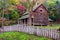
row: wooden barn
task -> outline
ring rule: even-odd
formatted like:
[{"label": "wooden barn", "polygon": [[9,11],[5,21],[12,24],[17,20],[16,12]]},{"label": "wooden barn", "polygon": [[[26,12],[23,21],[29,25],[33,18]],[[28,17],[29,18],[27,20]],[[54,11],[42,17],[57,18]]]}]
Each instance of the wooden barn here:
[{"label": "wooden barn", "polygon": [[49,18],[47,9],[42,5],[44,4],[40,4],[38,5],[33,7],[32,11],[30,13],[28,12],[24,13],[21,17],[22,18],[19,18],[20,23],[22,24],[26,24],[37,25],[48,25],[49,23]]}]

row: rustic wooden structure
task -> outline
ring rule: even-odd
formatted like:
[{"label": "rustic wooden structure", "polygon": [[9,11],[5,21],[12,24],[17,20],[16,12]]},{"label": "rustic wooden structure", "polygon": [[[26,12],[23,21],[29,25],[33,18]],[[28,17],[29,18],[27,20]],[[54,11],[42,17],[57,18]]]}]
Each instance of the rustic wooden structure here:
[{"label": "rustic wooden structure", "polygon": [[49,24],[49,20],[47,19],[49,19],[48,15],[48,11],[47,10],[43,5],[44,4],[40,4],[34,7],[33,8],[31,12],[32,13],[24,13],[24,14],[20,19],[22,23],[26,24],[37,25],[42,25],[40,26],[44,25],[48,25]]}]

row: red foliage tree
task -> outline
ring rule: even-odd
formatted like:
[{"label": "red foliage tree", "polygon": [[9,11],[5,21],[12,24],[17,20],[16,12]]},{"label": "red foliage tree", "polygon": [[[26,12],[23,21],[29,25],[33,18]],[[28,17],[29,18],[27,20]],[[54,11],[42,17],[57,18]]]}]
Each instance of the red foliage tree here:
[{"label": "red foliage tree", "polygon": [[22,5],[19,4],[16,6],[20,15],[24,13],[25,7]]}]

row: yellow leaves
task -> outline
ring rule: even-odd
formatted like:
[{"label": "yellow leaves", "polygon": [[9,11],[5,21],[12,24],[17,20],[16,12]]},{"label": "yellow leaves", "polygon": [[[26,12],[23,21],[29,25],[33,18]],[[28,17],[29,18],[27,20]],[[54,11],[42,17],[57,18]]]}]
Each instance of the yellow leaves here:
[{"label": "yellow leaves", "polygon": [[18,0],[7,0],[9,4],[10,3],[11,5],[11,3],[14,4],[19,4],[20,1]]},{"label": "yellow leaves", "polygon": [[7,26],[9,25],[9,21],[5,18],[0,18],[0,26],[2,26],[2,19],[4,21],[4,25]]},{"label": "yellow leaves", "polygon": [[13,5],[8,8],[10,10],[14,10],[15,9],[15,5],[14,7]]},{"label": "yellow leaves", "polygon": [[43,4],[45,1],[46,0],[37,0],[38,3]]},{"label": "yellow leaves", "polygon": [[18,4],[19,4],[19,0],[15,0],[15,3]]},{"label": "yellow leaves", "polygon": [[44,1],[45,0],[39,0],[39,2],[41,5]]},{"label": "yellow leaves", "polygon": [[55,4],[56,0],[49,0],[47,1],[49,5],[54,4]]}]

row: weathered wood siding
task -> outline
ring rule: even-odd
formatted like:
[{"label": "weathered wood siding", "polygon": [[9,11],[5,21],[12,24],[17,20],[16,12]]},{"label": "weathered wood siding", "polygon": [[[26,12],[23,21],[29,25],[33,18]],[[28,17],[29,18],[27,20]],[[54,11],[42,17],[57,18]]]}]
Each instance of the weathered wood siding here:
[{"label": "weathered wood siding", "polygon": [[41,5],[32,15],[34,16],[34,25],[48,25],[48,21],[49,23],[48,18],[48,13],[46,9]]}]

